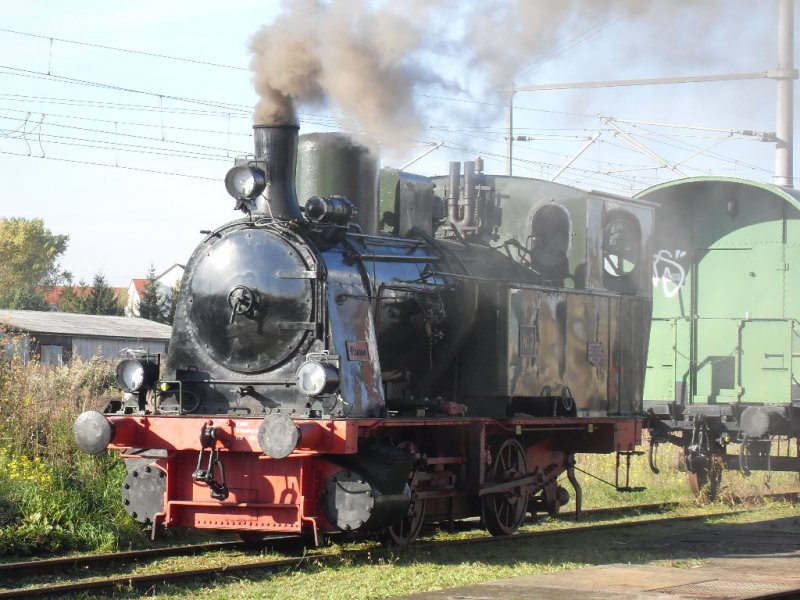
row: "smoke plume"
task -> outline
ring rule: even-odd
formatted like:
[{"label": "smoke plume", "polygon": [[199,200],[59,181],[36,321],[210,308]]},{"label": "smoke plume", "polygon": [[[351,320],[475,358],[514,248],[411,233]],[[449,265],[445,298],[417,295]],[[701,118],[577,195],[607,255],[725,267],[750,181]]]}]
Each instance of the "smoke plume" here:
[{"label": "smoke plume", "polygon": [[417,131],[423,125],[414,102],[414,91],[424,86],[436,85],[447,86],[446,82],[419,60],[419,50],[431,42],[425,39],[428,14],[436,4],[422,0],[376,6],[368,0],[333,0],[327,3],[316,0],[298,0],[284,4],[285,10],[274,22],[258,31],[251,41],[252,67],[260,100],[256,107],[255,121],[262,123],[292,123],[296,118],[295,111],[298,106],[319,106],[328,101],[348,118],[379,139],[390,144],[406,140],[406,131]]},{"label": "smoke plume", "polygon": [[[481,118],[486,118],[487,103],[503,104],[519,73],[542,59],[577,32],[606,24],[613,17],[625,22],[620,37],[627,43],[625,65],[638,61],[646,67],[661,63],[676,64],[669,58],[691,50],[696,58],[702,55],[716,25],[714,12],[721,0],[501,0],[488,3],[476,0],[407,0],[401,3],[388,0],[284,0],[282,13],[272,24],[262,27],[250,41],[255,84],[260,97],[254,116],[257,123],[295,123],[297,108],[330,105],[355,128],[361,129],[388,145],[402,144],[414,139],[424,125],[422,111],[430,112],[432,103],[419,92],[433,88],[461,91],[468,87],[472,98],[483,102]],[[725,0],[725,12],[740,10],[745,19],[749,4],[744,0]],[[646,55],[631,50],[631,46],[651,44]]]}]

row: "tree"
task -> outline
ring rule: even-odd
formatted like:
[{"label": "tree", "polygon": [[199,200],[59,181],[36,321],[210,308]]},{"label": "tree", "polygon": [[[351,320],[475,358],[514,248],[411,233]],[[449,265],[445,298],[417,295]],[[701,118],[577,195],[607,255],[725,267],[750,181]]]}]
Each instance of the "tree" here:
[{"label": "tree", "polygon": [[166,322],[171,325],[173,324],[177,305],[180,292],[180,281],[176,281],[171,290],[171,296],[169,300],[168,307],[168,312]]},{"label": "tree", "polygon": [[92,285],[89,286],[81,280],[78,285],[74,286],[70,277],[56,302],[56,308],[60,311],[74,313],[121,316],[125,313],[123,307],[115,296],[114,291],[108,284],[102,273],[98,272],[94,277]]},{"label": "tree", "polygon": [[109,286],[104,276],[98,272],[94,277],[87,300],[88,300],[88,314],[120,316],[124,314],[124,310],[115,297],[113,288]]},{"label": "tree", "polygon": [[77,286],[73,285],[72,278],[70,277],[65,281],[65,286],[55,303],[57,311],[72,313],[88,313],[88,305],[89,289],[86,283],[82,279]]},{"label": "tree", "polygon": [[52,310],[52,306],[49,305],[41,291],[28,285],[25,285],[8,291],[0,295],[0,308],[47,311]]},{"label": "tree", "polygon": [[167,324],[169,311],[166,300],[159,295],[154,266],[151,264],[147,274],[147,280],[139,306],[139,317]]},{"label": "tree", "polygon": [[43,219],[9,218],[0,218],[0,307],[34,309],[41,309],[46,306],[41,287],[55,285],[68,274],[59,271],[58,259],[66,250],[69,236],[53,234],[44,224]]}]

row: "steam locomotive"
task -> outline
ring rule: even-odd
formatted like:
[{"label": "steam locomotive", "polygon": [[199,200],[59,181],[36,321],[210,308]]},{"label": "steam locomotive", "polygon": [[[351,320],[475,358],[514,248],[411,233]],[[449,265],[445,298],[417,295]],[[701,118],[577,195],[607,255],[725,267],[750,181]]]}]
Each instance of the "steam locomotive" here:
[{"label": "steam locomotive", "polygon": [[254,156],[236,160],[224,183],[245,216],[206,233],[185,268],[168,356],[128,356],[117,365],[117,380],[125,394],[104,412],[84,412],[73,425],[77,445],[90,454],[119,449],[129,470],[121,494],[130,516],[156,530],[162,525],[237,531],[244,539],[261,539],[272,534],[308,534],[318,543],[324,535],[346,531],[380,533],[399,545],[414,540],[423,524],[479,516],[492,535],[514,534],[529,512],[556,513],[571,495],[558,481],[566,473],[580,511],[581,489],[575,477],[575,453],[619,453],[629,459],[641,438],[642,394],[651,309],[650,257],[653,217],[651,205],[538,180],[485,174],[480,160],[451,164],[448,176],[429,178],[380,167],[369,145],[336,133],[299,135],[296,126],[256,125]]}]

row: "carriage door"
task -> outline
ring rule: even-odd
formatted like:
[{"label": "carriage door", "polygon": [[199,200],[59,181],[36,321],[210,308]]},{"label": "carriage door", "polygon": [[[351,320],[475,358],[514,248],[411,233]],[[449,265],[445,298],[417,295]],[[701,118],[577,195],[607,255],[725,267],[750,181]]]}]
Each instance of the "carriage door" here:
[{"label": "carriage door", "polygon": [[695,334],[695,364],[694,377],[695,401],[701,403],[762,402],[781,394],[787,402],[791,387],[791,358],[792,322],[783,320],[783,246],[779,243],[698,250]]},{"label": "carriage door", "polygon": [[679,341],[678,336],[679,328],[685,328],[685,321],[678,318],[654,318],[651,323],[650,342],[647,358],[647,367],[644,396],[647,401],[656,401],[685,403],[682,392],[684,388],[681,384],[681,375],[678,370]]}]

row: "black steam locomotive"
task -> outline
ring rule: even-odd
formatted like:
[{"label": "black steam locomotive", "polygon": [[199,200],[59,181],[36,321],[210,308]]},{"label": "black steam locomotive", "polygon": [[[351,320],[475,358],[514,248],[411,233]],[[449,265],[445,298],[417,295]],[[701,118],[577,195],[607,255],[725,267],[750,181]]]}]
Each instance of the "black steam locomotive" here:
[{"label": "black steam locomotive", "polygon": [[645,204],[531,179],[485,175],[480,162],[452,163],[449,176],[431,179],[388,169],[379,174],[376,156],[367,146],[335,133],[299,137],[296,126],[255,126],[255,157],[238,160],[224,182],[245,216],[207,233],[188,263],[181,286],[168,357],[131,356],[121,362],[116,373],[125,396],[105,413],[85,412],[75,423],[76,442],[89,453],[120,448],[129,470],[121,494],[131,516],[146,524],[234,530],[249,539],[275,533],[328,533],[354,530],[383,533],[398,544],[414,540],[423,524],[479,515],[492,534],[513,534],[530,511],[556,512],[570,495],[557,481],[566,472],[580,509],[580,488],[574,476],[575,452],[632,453],[641,436],[642,391],[651,306],[649,265],[652,210]]}]

